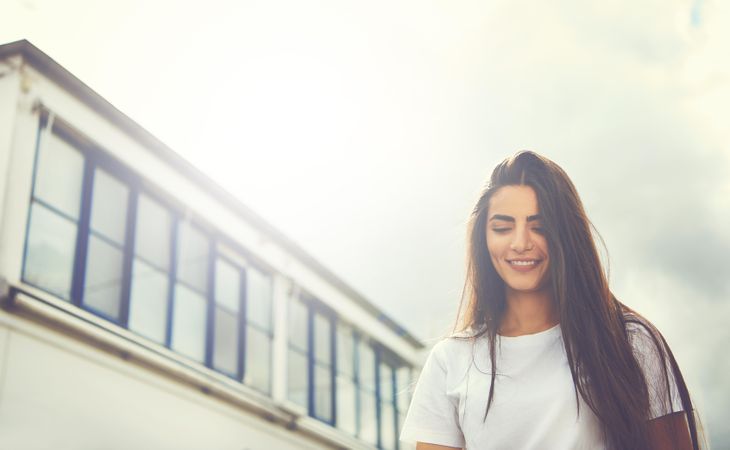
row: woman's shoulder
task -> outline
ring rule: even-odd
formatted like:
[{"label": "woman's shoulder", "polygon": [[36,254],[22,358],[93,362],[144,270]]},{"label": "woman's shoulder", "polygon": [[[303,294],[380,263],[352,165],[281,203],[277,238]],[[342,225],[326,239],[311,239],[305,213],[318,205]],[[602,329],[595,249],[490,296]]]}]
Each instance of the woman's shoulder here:
[{"label": "woman's shoulder", "polygon": [[439,339],[433,346],[431,350],[431,357],[445,365],[451,365],[460,363],[466,360],[471,360],[475,345],[480,338],[479,336],[469,330],[456,332],[448,336]]},{"label": "woman's shoulder", "polygon": [[637,313],[629,312],[624,314],[625,327],[628,340],[635,352],[640,354],[653,353],[658,353],[660,348],[664,353],[666,344],[663,337],[655,325],[647,319]]}]

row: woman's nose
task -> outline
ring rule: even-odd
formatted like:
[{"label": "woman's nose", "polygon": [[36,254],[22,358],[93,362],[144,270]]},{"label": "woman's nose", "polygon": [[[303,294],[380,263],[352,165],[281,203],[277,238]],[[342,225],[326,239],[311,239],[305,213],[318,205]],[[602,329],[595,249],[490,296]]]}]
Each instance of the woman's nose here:
[{"label": "woman's nose", "polygon": [[510,247],[513,250],[519,253],[533,249],[532,248],[532,244],[530,240],[529,234],[526,229],[516,230],[512,241]]}]

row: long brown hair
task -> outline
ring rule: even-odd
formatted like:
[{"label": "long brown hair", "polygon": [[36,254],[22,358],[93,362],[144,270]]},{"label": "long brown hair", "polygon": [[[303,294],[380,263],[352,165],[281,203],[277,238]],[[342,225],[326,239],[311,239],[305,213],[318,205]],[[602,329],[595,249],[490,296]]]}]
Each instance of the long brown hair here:
[{"label": "long brown hair", "polygon": [[[650,416],[649,385],[633,352],[625,324],[632,322],[646,330],[658,348],[667,388],[669,384],[667,361],[671,367],[683,408],[686,412],[693,448],[699,449],[697,426],[688,390],[675,359],[665,340],[652,324],[616,299],[609,288],[591,230],[595,230],[587,217],[575,187],[563,170],[549,159],[530,151],[522,151],[505,160],[495,168],[470,217],[468,232],[467,276],[457,326],[460,331],[471,330],[474,338],[486,335],[489,343],[491,365],[496,368],[495,343],[497,332],[507,307],[504,283],[494,268],[487,250],[486,233],[487,216],[490,198],[501,187],[511,185],[527,185],[534,189],[537,196],[542,226],[547,239],[550,262],[547,273],[552,298],[558,310],[564,345],[575,389],[577,407],[580,415],[579,394],[599,419],[607,446],[613,449],[649,449],[647,420]],[[485,419],[493,400],[496,369],[492,369]]]}]

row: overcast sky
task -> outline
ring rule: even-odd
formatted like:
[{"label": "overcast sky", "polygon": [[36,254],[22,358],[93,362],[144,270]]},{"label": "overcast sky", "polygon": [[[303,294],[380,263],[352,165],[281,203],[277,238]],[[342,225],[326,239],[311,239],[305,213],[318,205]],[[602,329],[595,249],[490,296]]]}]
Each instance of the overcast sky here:
[{"label": "overcast sky", "polygon": [[730,246],[730,4],[721,1],[627,0],[535,2],[519,1],[230,1],[182,2],[178,1],[4,0],[0,12],[0,43],[26,38],[258,212],[427,344],[450,330],[463,283],[465,221],[488,174],[498,161],[520,149],[533,149],[558,162],[572,178],[608,248],[611,264],[611,286],[619,298],[652,319],[666,335],[683,369],[716,448],[729,448],[730,360],[726,355],[730,337],[730,274],[726,261]]}]

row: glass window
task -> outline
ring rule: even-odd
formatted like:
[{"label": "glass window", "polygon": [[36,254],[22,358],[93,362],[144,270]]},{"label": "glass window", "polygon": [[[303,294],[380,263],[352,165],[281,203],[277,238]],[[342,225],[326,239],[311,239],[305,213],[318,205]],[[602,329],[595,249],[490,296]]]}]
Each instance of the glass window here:
[{"label": "glass window", "polygon": [[319,313],[315,313],[314,318],[314,351],[315,361],[325,364],[331,364],[332,359],[331,344],[331,332],[332,324],[330,319],[326,316]]},{"label": "glass window", "polygon": [[314,413],[316,417],[325,421],[332,421],[332,377],[331,368],[328,366],[323,366],[316,364],[314,368],[314,373],[315,383],[314,388],[315,394],[314,409]]},{"label": "glass window", "polygon": [[365,390],[360,390],[360,430],[359,437],[365,441],[372,444],[376,444],[377,440],[377,423],[375,399],[375,393]]},{"label": "glass window", "polygon": [[24,280],[29,283],[48,291],[66,300],[70,300],[76,242],[77,228],[76,224],[52,212],[37,202],[31,205],[31,211],[24,268]]},{"label": "glass window", "polygon": [[135,254],[163,271],[169,271],[172,218],[170,212],[145,195],[140,193],[138,200],[135,241]]},{"label": "glass window", "polygon": [[398,410],[403,416],[407,411],[410,403],[411,377],[411,368],[406,365],[400,367],[396,370],[397,390],[397,400]]},{"label": "glass window", "polygon": [[91,227],[94,231],[112,241],[119,244],[123,244],[125,240],[126,221],[127,213],[127,204],[129,195],[129,191],[128,187],[102,170],[96,169],[94,177],[94,185],[92,193]]},{"label": "glass window", "polygon": [[338,373],[346,375],[350,378],[354,378],[354,345],[353,332],[352,328],[341,323],[339,323],[337,327],[337,339],[336,343],[337,349],[337,367]]},{"label": "glass window", "polygon": [[287,398],[294,403],[307,408],[308,386],[308,367],[306,355],[296,350],[290,348],[288,352],[288,364],[287,371],[288,387]]},{"label": "glass window", "polygon": [[381,402],[381,422],[380,426],[381,436],[381,447],[384,449],[394,449],[396,445],[395,420],[393,404],[392,402]]},{"label": "glass window", "polygon": [[239,312],[240,296],[240,283],[241,277],[239,269],[220,258],[216,260],[215,283],[215,293],[216,303],[235,313]]},{"label": "glass window", "polygon": [[358,373],[360,386],[365,389],[375,392],[375,355],[371,346],[366,341],[360,341],[359,349],[359,369]]},{"label": "glass window", "polygon": [[80,212],[82,184],[84,169],[84,157],[78,150],[56,135],[51,133],[43,133],[37,159],[34,192],[34,197],[41,200],[61,212],[77,220]]},{"label": "glass window", "polygon": [[267,275],[252,267],[249,267],[246,272],[247,276],[247,320],[251,323],[255,324],[264,330],[271,330],[271,299],[272,295],[271,278]]},{"label": "glass window", "polygon": [[396,435],[395,428],[395,408],[393,390],[394,386],[393,382],[394,372],[392,366],[381,362],[380,366],[379,381],[381,424],[380,422],[381,432],[381,441],[382,447],[386,449],[395,448],[395,439]]},{"label": "glass window", "polygon": [[336,409],[337,413],[337,427],[354,436],[356,432],[356,387],[352,379],[346,376],[337,376],[337,392],[336,399],[337,405]]},{"label": "glass window", "polygon": [[138,258],[134,260],[133,267],[128,327],[139,334],[164,345],[166,336],[169,279],[167,273],[157,269]]},{"label": "glass window", "polygon": [[170,286],[168,269],[170,261],[172,218],[171,213],[144,194],[138,196],[135,236],[135,258],[133,262],[130,302],[130,313],[128,325],[130,329],[161,344],[165,344],[167,327],[168,298]]},{"label": "glass window", "polygon": [[205,355],[206,299],[198,293],[178,283],[175,288],[175,296],[173,316],[171,349],[198,361],[203,363]]},{"label": "glass window", "polygon": [[307,351],[308,343],[307,345],[308,339],[307,331],[308,325],[308,309],[298,298],[292,297],[289,302],[288,321],[288,337],[290,345],[305,352]]},{"label": "glass window", "polygon": [[216,306],[215,311],[213,365],[217,369],[230,375],[238,375],[238,347],[239,337],[238,316],[229,312],[222,308]]},{"label": "glass window", "polygon": [[[271,277],[250,266],[246,271],[246,284],[247,288],[246,307],[247,330],[246,361],[246,383],[266,393],[270,393],[271,375],[271,294]],[[306,340],[302,346],[297,347],[301,350],[306,349]]]},{"label": "glass window", "polygon": [[388,364],[380,363],[380,375],[379,379],[380,383],[380,397],[381,401],[393,401],[393,370]]},{"label": "glass window", "polygon": [[270,393],[271,373],[271,339],[268,333],[260,331],[253,327],[248,327],[246,333],[247,344],[246,361],[246,368],[245,383],[263,392]]},{"label": "glass window", "polygon": [[198,291],[203,292],[207,292],[208,252],[208,240],[205,235],[186,222],[180,222],[178,230],[178,255],[177,278]]},{"label": "glass window", "polygon": [[108,243],[92,233],[89,237],[87,263],[83,298],[84,304],[103,314],[117,320],[119,319],[121,296],[123,264],[123,253],[121,249]]}]

